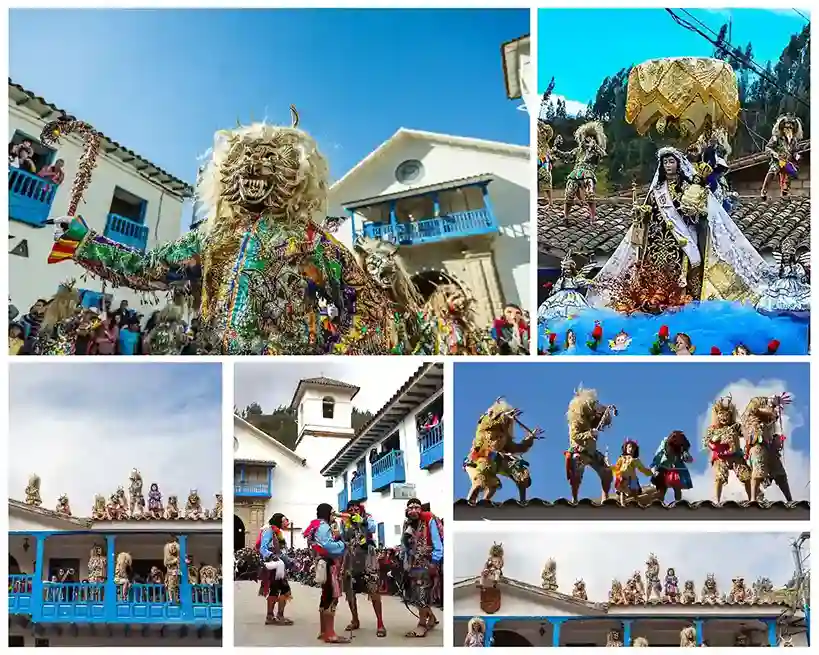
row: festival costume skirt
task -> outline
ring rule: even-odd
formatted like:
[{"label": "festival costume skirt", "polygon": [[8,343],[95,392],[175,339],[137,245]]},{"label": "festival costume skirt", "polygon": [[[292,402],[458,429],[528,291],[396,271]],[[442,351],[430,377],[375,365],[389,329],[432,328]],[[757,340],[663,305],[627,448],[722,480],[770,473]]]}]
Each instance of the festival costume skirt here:
[{"label": "festival costume skirt", "polygon": [[423,568],[419,567],[410,569],[408,573],[408,578],[407,603],[421,609],[425,609],[430,606],[432,598],[432,579],[430,574],[429,567]]},{"label": "festival costume skirt", "polygon": [[322,585],[319,607],[321,611],[334,612],[342,592],[342,561],[339,559],[323,558],[327,568],[327,572],[326,579]]},{"label": "festival costume skirt", "polygon": [[657,486],[666,489],[677,489],[684,490],[691,489],[693,486],[689,471],[685,468],[678,468],[674,469],[660,468],[651,481]]}]

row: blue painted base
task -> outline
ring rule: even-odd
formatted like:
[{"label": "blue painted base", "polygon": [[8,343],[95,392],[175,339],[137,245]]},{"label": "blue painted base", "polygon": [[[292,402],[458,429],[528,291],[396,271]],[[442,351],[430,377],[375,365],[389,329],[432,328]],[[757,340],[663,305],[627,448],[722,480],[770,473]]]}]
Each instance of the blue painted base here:
[{"label": "blue painted base", "polygon": [[[691,303],[677,310],[655,315],[638,314],[627,316],[608,309],[589,309],[572,318],[538,326],[538,347],[541,352],[549,350],[549,332],[558,334],[555,344],[560,348],[554,355],[650,355],[660,327],[664,325],[668,327],[672,340],[674,335],[681,332],[689,335],[696,349],[695,355],[711,355],[712,348],[716,348],[724,355],[730,355],[737,345],[744,344],[754,354],[765,355],[772,340],[780,341],[776,355],[808,355],[809,316],[780,315],[774,316],[759,313],[750,305],[724,301],[708,301],[700,303]],[[626,351],[611,351],[609,341],[622,329],[633,339]],[[603,338],[596,351],[586,346],[597,321],[603,328]],[[577,345],[575,352],[567,352],[564,348],[567,329],[575,330]],[[660,354],[669,356],[675,354],[666,346]]]}]

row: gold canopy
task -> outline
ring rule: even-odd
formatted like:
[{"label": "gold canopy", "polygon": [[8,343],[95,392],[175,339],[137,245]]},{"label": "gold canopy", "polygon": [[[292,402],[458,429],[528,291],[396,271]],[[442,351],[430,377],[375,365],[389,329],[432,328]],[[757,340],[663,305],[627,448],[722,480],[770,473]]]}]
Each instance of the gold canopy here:
[{"label": "gold canopy", "polygon": [[688,139],[695,140],[710,125],[724,128],[731,134],[735,133],[740,107],[736,76],[731,66],[720,59],[686,57],[650,60],[632,68],[629,76],[626,103],[626,121],[634,125],[639,134],[645,135],[654,124],[662,132],[667,121],[676,121]]}]

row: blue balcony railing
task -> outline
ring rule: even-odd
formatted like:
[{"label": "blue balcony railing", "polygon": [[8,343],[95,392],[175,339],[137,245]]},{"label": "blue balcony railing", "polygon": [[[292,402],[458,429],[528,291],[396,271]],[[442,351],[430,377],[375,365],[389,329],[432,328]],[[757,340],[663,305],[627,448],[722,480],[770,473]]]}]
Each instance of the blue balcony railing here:
[{"label": "blue balcony railing", "polygon": [[367,493],[366,476],[362,474],[358,477],[351,480],[351,484],[350,501],[361,501],[367,499]]},{"label": "blue balcony railing", "polygon": [[451,239],[490,233],[498,231],[496,220],[491,210],[487,208],[483,208],[475,210],[458,212],[434,218],[420,220],[409,223],[365,223],[355,236],[363,236],[375,239],[382,239],[404,245],[412,245],[424,243],[437,242]]},{"label": "blue balcony railing", "polygon": [[419,441],[420,449],[420,468],[427,469],[438,463],[442,463],[444,459],[443,440],[443,423],[439,422],[438,424],[420,435]]},{"label": "blue balcony railing", "polygon": [[271,485],[267,482],[261,483],[239,482],[234,482],[234,497],[251,497],[270,498],[272,494]]},{"label": "blue balcony railing", "polygon": [[136,221],[109,212],[104,233],[105,237],[112,240],[137,250],[144,251],[147,246],[148,235],[149,231],[148,227]]},{"label": "blue balcony railing", "polygon": [[[40,602],[33,591],[34,584],[33,575],[9,575],[9,613],[37,617],[38,622],[65,623],[187,623],[221,625],[222,617],[222,589],[220,585],[184,585],[180,587],[180,595],[187,587],[190,598],[179,595],[173,598],[169,597],[166,586],[161,584],[131,584],[125,596],[122,586],[111,587],[105,583],[43,582]],[[115,591],[109,599],[107,594],[109,589]]]},{"label": "blue balcony railing", "polygon": [[52,203],[58,187],[57,185],[36,175],[20,169],[12,168],[8,170],[9,192],[9,218],[15,220],[39,227],[43,227],[50,213]]},{"label": "blue balcony railing", "polygon": [[32,598],[32,586],[33,576],[21,574],[9,574],[9,614],[31,614]]},{"label": "blue balcony railing", "polygon": [[391,451],[376,461],[372,465],[372,490],[376,491],[387,488],[391,483],[401,483],[406,481],[404,458],[402,451]]},{"label": "blue balcony railing", "polygon": [[346,511],[349,501],[347,487],[338,492],[337,499],[337,504],[338,510],[342,512]]}]

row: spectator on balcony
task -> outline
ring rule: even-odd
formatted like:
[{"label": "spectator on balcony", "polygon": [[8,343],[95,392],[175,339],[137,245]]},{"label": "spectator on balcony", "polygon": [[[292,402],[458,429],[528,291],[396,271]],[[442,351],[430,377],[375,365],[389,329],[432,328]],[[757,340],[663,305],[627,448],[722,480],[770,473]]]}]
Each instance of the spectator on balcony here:
[{"label": "spectator on balcony", "polygon": [[12,146],[11,153],[15,161],[10,158],[10,167],[19,168],[32,173],[36,173],[36,167],[33,160],[35,153],[32,144],[30,140],[24,140],[19,144]]},{"label": "spectator on balcony", "polygon": [[29,313],[24,316],[21,320],[21,324],[23,328],[26,339],[36,339],[43,319],[48,301],[44,299],[38,299],[30,308]]},{"label": "spectator on balcony", "polygon": [[107,314],[101,325],[97,328],[94,339],[94,354],[99,355],[115,355],[117,349],[119,334],[118,315],[114,314]]},{"label": "spectator on balcony", "polygon": [[431,412],[429,412],[426,416],[422,425],[422,431],[426,432],[435,427],[440,423],[439,419],[436,415]]},{"label": "spectator on balcony", "polygon": [[9,327],[8,343],[10,356],[14,356],[23,354],[23,350],[25,345],[25,341],[23,329],[19,324],[11,323]]},{"label": "spectator on balcony", "polygon": [[38,175],[58,186],[65,180],[65,174],[63,169],[64,165],[64,160],[60,159],[57,159],[54,164],[43,167],[39,172]]}]

